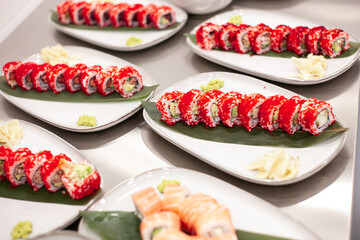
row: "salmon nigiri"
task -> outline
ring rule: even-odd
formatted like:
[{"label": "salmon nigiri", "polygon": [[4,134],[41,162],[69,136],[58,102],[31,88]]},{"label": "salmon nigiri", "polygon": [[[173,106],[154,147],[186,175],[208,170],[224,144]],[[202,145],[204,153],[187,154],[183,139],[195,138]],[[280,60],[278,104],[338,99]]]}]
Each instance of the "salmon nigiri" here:
[{"label": "salmon nigiri", "polygon": [[159,196],[156,191],[153,187],[149,187],[149,188],[144,189],[132,195],[132,199],[136,208],[138,216],[141,219],[153,213],[161,211],[163,207],[163,202],[161,198]]},{"label": "salmon nigiri", "polygon": [[156,234],[166,229],[171,229],[180,230],[181,227],[180,220],[179,216],[173,212],[169,211],[160,211],[162,212],[157,212],[149,215],[143,218],[140,225],[140,229],[142,240],[152,240]]}]

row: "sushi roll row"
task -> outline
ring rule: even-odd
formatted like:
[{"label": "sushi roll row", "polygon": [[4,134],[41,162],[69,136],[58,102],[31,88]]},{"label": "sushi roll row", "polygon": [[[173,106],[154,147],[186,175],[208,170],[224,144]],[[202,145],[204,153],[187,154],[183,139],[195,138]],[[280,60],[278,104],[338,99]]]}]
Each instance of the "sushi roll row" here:
[{"label": "sushi roll row", "polygon": [[47,63],[41,64],[37,64],[33,62],[27,62],[15,61],[6,63],[3,67],[4,75],[9,85],[14,89],[17,85],[24,90],[28,90],[35,89],[40,92],[51,90],[56,94],[66,90],[72,93],[82,90],[85,94],[90,95],[97,92],[104,96],[117,92],[123,97],[127,98],[140,91],[143,87],[143,81],[142,77],[138,71],[132,67],[128,66],[122,67],[113,66],[103,67],[96,65],[90,67],[81,63],[70,66],[62,64],[51,65]]},{"label": "sushi roll row", "polygon": [[203,24],[197,29],[196,34],[197,43],[202,49],[209,50],[217,48],[228,51],[233,50],[242,54],[252,51],[259,55],[271,50],[280,53],[287,50],[295,53],[301,55],[308,53],[312,53],[315,55],[321,55],[328,56],[332,58],[339,56],[343,52],[350,48],[349,41],[349,35],[341,29],[327,29],[321,25],[313,28],[309,28],[305,26],[298,26],[294,28],[284,25],[280,25],[273,29],[262,23],[255,26],[250,26],[246,24],[242,24],[238,26],[230,23],[219,25],[208,22]]},{"label": "sushi roll row", "polygon": [[65,187],[72,199],[80,199],[86,197],[100,187],[100,177],[96,169],[89,163],[85,160],[77,164],[73,163],[69,157],[62,153],[58,155],[54,156],[50,151],[46,150],[40,151],[36,153],[32,153],[28,148],[20,148],[14,151],[5,146],[0,146],[0,180],[8,179],[14,188],[27,183],[32,186],[33,190],[37,191],[44,186],[49,192],[56,192]]},{"label": "sushi roll row", "polygon": [[319,135],[322,131],[335,122],[334,116],[331,105],[316,98],[305,99],[299,96],[294,96],[288,99],[281,95],[277,95],[266,97],[260,94],[256,93],[246,95],[235,91],[224,93],[220,90],[214,89],[204,93],[197,89],[193,89],[185,93],[178,91],[167,92],[158,99],[156,105],[161,114],[161,120],[165,122],[169,125],[175,124],[179,121],[183,121],[188,125],[196,125],[201,122],[208,127],[216,127],[220,122],[229,127],[236,125],[240,125],[251,131],[254,127],[258,126],[271,132],[280,129],[290,134],[292,134],[301,129],[314,135]]},{"label": "sushi roll row", "polygon": [[229,210],[225,207],[221,205],[212,197],[201,193],[191,194],[187,187],[180,185],[169,185],[164,188],[163,198],[160,197],[154,188],[149,187],[133,194],[132,197],[134,204],[141,220],[140,231],[142,240],[181,239],[187,240],[194,239],[212,240],[219,239],[237,239]]},{"label": "sushi roll row", "polygon": [[161,6],[157,6],[153,4],[144,5],[140,4],[135,4],[131,5],[126,3],[121,3],[115,4],[110,2],[100,3],[95,1],[91,2],[81,1],[77,2],[69,1],[65,1],[57,5],[57,12],[59,21],[64,25],[72,23],[76,25],[96,25],[102,28],[108,26],[112,26],[115,28],[124,27],[122,26],[133,28],[131,27],[151,28],[164,29],[176,23],[176,16],[175,12],[171,7],[163,5]]}]

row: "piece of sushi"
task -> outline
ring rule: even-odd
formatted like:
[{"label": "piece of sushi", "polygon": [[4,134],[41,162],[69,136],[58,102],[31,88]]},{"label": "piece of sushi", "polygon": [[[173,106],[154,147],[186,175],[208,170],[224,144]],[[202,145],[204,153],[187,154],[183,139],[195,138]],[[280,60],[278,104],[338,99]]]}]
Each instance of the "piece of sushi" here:
[{"label": "piece of sushi", "polygon": [[61,23],[67,25],[65,24],[70,24],[72,20],[71,19],[69,11],[70,10],[70,6],[71,6],[75,3],[72,1],[65,1],[57,5],[57,11],[58,19]]},{"label": "piece of sushi", "polygon": [[97,21],[95,15],[95,10],[97,7],[98,3],[96,2],[88,2],[83,8],[82,13],[85,20],[85,24],[90,26],[97,25]]},{"label": "piece of sushi", "polygon": [[150,28],[154,27],[154,24],[151,18],[151,13],[156,10],[157,6],[154,4],[148,4],[138,11],[137,16],[137,20],[139,24],[139,27],[144,28]]},{"label": "piece of sushi", "polygon": [[135,27],[139,26],[139,21],[138,23],[137,15],[138,11],[140,11],[143,7],[143,5],[141,4],[134,4],[130,6],[124,11],[124,20],[126,24],[127,27]]},{"label": "piece of sushi", "polygon": [[7,179],[9,180],[13,187],[16,187],[25,183],[26,183],[26,177],[24,165],[25,159],[31,155],[32,155],[32,152],[27,148],[20,148],[13,152],[9,155],[4,163],[4,169],[6,176]]},{"label": "piece of sushi", "polygon": [[41,177],[40,170],[45,161],[51,161],[53,156],[50,151],[46,150],[44,150],[27,157],[24,163],[25,172],[28,184],[32,186],[34,191],[37,191],[44,186],[44,185],[43,181]]},{"label": "piece of sushi", "polygon": [[9,147],[2,145],[0,147],[0,181],[5,179],[6,177],[6,175],[4,169],[4,164],[9,155],[13,152],[12,151]]},{"label": "piece of sushi", "polygon": [[271,49],[276,52],[280,53],[287,50],[287,39],[291,29],[289,26],[285,25],[279,25],[271,31]]},{"label": "piece of sushi", "polygon": [[261,105],[265,100],[266,99],[263,95],[256,93],[252,94],[250,94],[246,96],[242,99],[241,106],[242,107],[238,108],[239,119],[241,123],[241,125],[250,131],[255,127],[258,125],[258,121],[259,121],[258,117],[259,109]]},{"label": "piece of sushi", "polygon": [[244,24],[241,24],[235,31],[231,31],[230,33],[232,44],[234,50],[239,53],[244,54],[251,50],[251,47],[248,36],[249,31],[252,27],[248,25]]},{"label": "piece of sushi", "polygon": [[30,75],[33,84],[33,88],[40,92],[47,91],[49,88],[49,84],[48,80],[46,76],[47,71],[50,69],[51,65],[48,63],[43,63],[45,64],[40,64],[34,67],[34,68]]},{"label": "piece of sushi", "polygon": [[157,193],[155,189],[153,187],[149,187],[142,190],[131,195],[134,204],[136,209],[136,213],[140,219],[141,219],[154,213],[159,212],[163,209],[163,201]]},{"label": "piece of sushi", "polygon": [[95,191],[100,188],[101,179],[99,174],[94,166],[88,162],[89,161],[84,160],[78,163],[71,162],[64,158],[62,158],[59,163],[59,167],[63,172],[61,179],[63,183],[65,188],[69,194],[72,199],[78,200],[87,197]]},{"label": "piece of sushi", "polygon": [[84,64],[81,63],[77,64],[76,64],[66,69],[66,70],[64,73],[64,79],[65,87],[69,92],[73,93],[78,91],[81,90],[81,86],[80,77],[81,73],[88,67]]},{"label": "piece of sushi", "polygon": [[156,235],[162,231],[168,229],[172,229],[179,230],[181,229],[181,225],[179,216],[173,212],[169,211],[163,211],[159,212],[156,212],[144,217],[141,222],[140,227],[140,231],[142,240],[153,240]]},{"label": "piece of sushi", "polygon": [[112,6],[109,12],[111,22],[113,27],[118,28],[124,26],[126,26],[126,23],[124,19],[124,13],[129,6],[129,4],[125,3],[119,3]]},{"label": "piece of sushi", "polygon": [[115,87],[113,81],[113,80],[119,69],[117,66],[108,66],[108,67],[101,69],[98,74],[96,84],[97,90],[102,96],[106,96],[111,94],[115,92]]},{"label": "piece of sushi", "polygon": [[272,29],[266,25],[262,23],[252,28],[249,31],[248,36],[251,47],[254,52],[259,55],[264,53],[270,50],[271,48],[271,37],[270,32],[271,34]]},{"label": "piece of sushi", "polygon": [[303,130],[308,132],[314,135],[318,135],[329,126],[335,122],[335,119],[331,105],[323,101],[313,98],[311,98],[302,104],[300,111],[300,123]]},{"label": "piece of sushi", "polygon": [[231,37],[234,31],[235,32],[238,28],[239,27],[235,25],[230,23],[227,23],[220,26],[220,29],[217,36],[218,36],[218,40],[219,48],[226,51],[228,50],[232,50],[233,48]]},{"label": "piece of sushi", "polygon": [[281,95],[275,95],[267,98],[261,105],[259,109],[259,113],[258,116],[259,120],[259,124],[262,128],[267,130],[270,132],[275,131],[278,127],[279,129],[279,121],[278,116],[280,107],[287,101],[287,100],[288,99]]},{"label": "piece of sushi", "polygon": [[165,122],[169,125],[172,125],[181,120],[183,120],[181,118],[180,111],[178,107],[179,100],[183,97],[184,93],[179,91],[174,90],[176,91],[168,92],[166,93],[159,98],[156,105],[161,114],[161,120]]},{"label": "piece of sushi", "polygon": [[41,177],[47,190],[51,192],[56,192],[62,188],[64,187],[64,185],[62,179],[63,172],[64,171],[59,168],[60,161],[70,161],[71,163],[71,159],[67,156],[66,155],[61,153],[55,156],[51,159],[46,160],[43,164],[40,170]]},{"label": "piece of sushi", "polygon": [[20,61],[11,61],[13,62],[9,62],[4,65],[3,68],[4,75],[7,82],[12,88],[15,88],[17,84],[16,79],[16,71],[20,65],[21,66],[23,63]]},{"label": "piece of sushi", "polygon": [[169,185],[165,187],[163,195],[163,210],[170,211],[174,212],[174,213],[178,214],[180,213],[183,201],[189,196],[190,196],[190,191],[186,186],[178,185]]},{"label": "piece of sushi", "polygon": [[176,22],[176,14],[174,10],[171,7],[163,5],[155,8],[150,14],[150,18],[154,25],[156,29],[164,29],[169,27],[175,24]]},{"label": "piece of sushi", "polygon": [[288,50],[293,52],[300,56],[308,52],[307,48],[306,47],[306,40],[305,42],[306,36],[310,30],[308,27],[302,26],[298,26],[291,30],[288,36]]},{"label": "piece of sushi", "polygon": [[198,28],[196,32],[196,37],[197,43],[201,49],[210,50],[217,48],[218,48],[218,36],[217,36],[220,29],[220,26],[209,22],[203,24]]},{"label": "piece of sushi", "polygon": [[142,77],[138,71],[134,68],[130,66],[126,66],[121,68],[116,73],[113,79],[113,83],[117,92],[122,96],[122,97],[127,98],[132,96],[143,89],[143,81]]},{"label": "piece of sushi", "polygon": [[220,119],[224,125],[229,126],[227,127],[232,127],[235,125],[240,125],[241,123],[238,114],[238,108],[241,107],[241,99],[244,97],[238,92],[233,91],[225,94],[218,100],[218,110]]},{"label": "piece of sushi", "polygon": [[326,31],[326,28],[322,26],[318,26],[309,30],[309,32],[306,36],[305,42],[307,50],[311,53],[315,55],[318,55],[322,53],[321,51],[320,42],[322,35],[323,32]]},{"label": "piece of sushi", "polygon": [[203,94],[199,100],[198,103],[199,116],[200,116],[202,122],[208,127],[214,127],[218,125],[220,123],[220,119],[218,111],[218,99],[220,99],[224,94],[223,92],[217,89],[213,89]]},{"label": "piece of sushi", "polygon": [[106,2],[102,3],[99,3],[95,9],[95,14],[94,12],[95,18],[99,27],[103,28],[111,25],[112,23],[110,17],[110,13],[109,15],[110,10],[114,4],[110,2]]},{"label": "piece of sushi", "polygon": [[324,31],[321,39],[320,44],[322,51],[323,54],[330,57],[330,58],[334,58],[338,56],[343,52],[350,48],[349,39],[349,34],[340,29],[329,29],[331,30]]},{"label": "piece of sushi", "polygon": [[280,107],[279,111],[278,116],[279,127],[284,131],[292,135],[293,134],[298,130],[301,128],[299,118],[301,105],[306,101],[305,99],[299,96],[294,96],[290,98]]},{"label": "piece of sushi", "polygon": [[17,84],[17,86],[21,87],[24,90],[29,90],[33,88],[33,83],[31,79],[31,73],[37,65],[36,63],[32,62],[27,62],[22,64],[17,68],[16,72],[15,77]]},{"label": "piece of sushi", "polygon": [[85,23],[85,19],[83,15],[83,9],[88,3],[84,1],[80,1],[78,2],[72,2],[74,3],[69,6],[69,14],[72,21],[75,25],[82,25]]},{"label": "piece of sushi", "polygon": [[67,65],[63,64],[56,64],[56,65],[49,67],[48,71],[46,73],[46,77],[48,80],[49,86],[52,91],[56,94],[61,92],[65,90],[66,86],[65,87],[64,76],[65,71],[69,68]]},{"label": "piece of sushi", "polygon": [[198,110],[198,101],[202,95],[204,93],[203,92],[197,89],[191,89],[191,90],[184,94],[180,99],[178,104],[178,108],[180,112],[180,115],[183,121],[188,125],[196,125],[200,122],[200,118]]},{"label": "piece of sushi", "polygon": [[96,85],[98,73],[101,71],[102,67],[98,65],[94,65],[94,66],[89,67],[82,72],[80,76],[81,89],[85,94],[89,95],[93,94],[97,92],[97,85]]},{"label": "piece of sushi", "polygon": [[195,236],[190,236],[183,232],[179,230],[173,229],[165,229],[154,236],[153,240],[204,240],[203,238],[199,238]]}]

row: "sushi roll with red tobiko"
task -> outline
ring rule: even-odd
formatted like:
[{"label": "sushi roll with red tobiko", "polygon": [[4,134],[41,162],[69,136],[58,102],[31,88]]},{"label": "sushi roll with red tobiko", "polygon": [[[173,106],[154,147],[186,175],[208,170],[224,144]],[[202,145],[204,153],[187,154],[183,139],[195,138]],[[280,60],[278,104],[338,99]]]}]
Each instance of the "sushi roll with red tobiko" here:
[{"label": "sushi roll with red tobiko", "polygon": [[301,55],[308,52],[307,48],[306,47],[306,36],[309,32],[311,30],[307,27],[302,26],[298,26],[291,30],[291,31],[288,36],[288,50],[293,52],[299,55]]},{"label": "sushi roll with red tobiko", "polygon": [[25,172],[27,180],[28,183],[32,186],[34,191],[37,191],[44,186],[44,185],[40,172],[40,170],[45,161],[51,161],[53,156],[52,155],[50,151],[44,150],[30,156],[26,158],[25,163],[24,161]]},{"label": "sushi roll with red tobiko", "polygon": [[117,92],[123,97],[126,98],[133,96],[136,93],[143,89],[143,81],[142,77],[138,71],[132,67],[130,66],[126,66],[121,68],[116,73],[114,78],[113,79],[113,83]]},{"label": "sushi roll with red tobiko", "polygon": [[47,91],[49,88],[49,82],[46,76],[47,71],[51,68],[51,65],[49,63],[45,63],[35,66],[34,68],[30,75],[33,84],[33,88],[40,92],[45,91]]},{"label": "sushi roll with red tobiko", "polygon": [[91,194],[98,189],[99,189],[101,180],[99,175],[95,167],[85,160],[79,163],[74,163],[63,158],[59,161],[59,167],[63,173],[62,178],[61,178],[64,185],[71,198],[77,200],[86,197]]},{"label": "sushi roll with red tobiko", "polygon": [[7,179],[9,180],[13,187],[16,187],[25,183],[26,183],[27,179],[26,177],[24,163],[27,157],[31,156],[32,152],[27,148],[19,148],[19,149],[15,151],[10,154],[9,155],[4,163],[4,169],[6,176]]},{"label": "sushi roll with red tobiko", "polygon": [[271,28],[266,25],[262,23],[254,27],[249,30],[249,34],[248,36],[251,47],[254,52],[259,55],[264,53],[270,50],[271,48],[271,38],[270,34],[272,30]]},{"label": "sushi roll with red tobiko", "polygon": [[112,94],[114,91],[115,93],[115,87],[113,81],[114,77],[115,79],[116,74],[119,70],[120,69],[116,66],[109,66],[100,70],[97,76],[96,87],[97,85],[97,90],[102,96],[106,96]]},{"label": "sushi roll with red tobiko", "polygon": [[9,147],[5,146],[1,145],[3,146],[0,146],[0,181],[6,178],[6,175],[4,169],[4,164],[9,155],[13,152],[12,151]]},{"label": "sushi roll with red tobiko", "polygon": [[95,9],[94,15],[99,27],[103,28],[111,25],[110,13],[109,13],[111,8],[113,5],[113,3],[107,2],[101,4],[99,3]]},{"label": "sushi roll with red tobiko", "polygon": [[161,114],[161,120],[165,122],[169,125],[172,125],[181,120],[181,117],[179,107],[178,109],[179,100],[183,97],[184,93],[179,91],[171,91],[173,92],[168,92],[161,96],[158,100],[156,105]]},{"label": "sushi roll with red tobiko", "polygon": [[340,29],[329,29],[331,30],[324,31],[321,39],[320,44],[323,54],[332,58],[339,56],[343,51],[345,51],[350,48],[349,41],[349,36],[347,33]]},{"label": "sushi roll with red tobiko", "polygon": [[46,74],[46,78],[48,79],[50,89],[56,94],[61,92],[65,90],[64,74],[67,69],[69,68],[67,65],[63,64],[56,64],[56,65],[49,67],[49,68]]},{"label": "sushi roll with red tobiko", "polygon": [[287,50],[287,39],[291,29],[289,26],[285,25],[278,25],[276,28],[271,31],[271,49],[276,52],[280,53]]},{"label": "sushi roll with red tobiko", "polygon": [[151,19],[151,13],[156,10],[156,5],[152,4],[148,4],[150,5],[147,5],[140,10],[138,11],[137,16],[137,20],[139,24],[139,27],[145,28],[149,28],[154,27],[154,24],[152,20]]},{"label": "sushi roll with red tobiko", "polygon": [[175,24],[176,22],[176,14],[174,10],[171,7],[163,5],[163,6],[156,7],[150,14],[150,18],[154,25],[156,29],[164,29]]},{"label": "sushi roll with red tobiko", "polygon": [[69,9],[70,11],[70,6],[74,4],[74,2],[72,1],[65,1],[57,5],[57,12],[59,21],[63,24],[70,24],[72,20],[71,19]]},{"label": "sushi roll with red tobiko", "polygon": [[5,78],[8,84],[13,88],[17,85],[16,78],[16,71],[18,68],[18,67],[22,65],[22,62],[20,61],[14,61],[6,63],[3,67],[3,70]]},{"label": "sushi roll with red tobiko", "polygon": [[300,109],[302,105],[306,100],[303,98],[298,96],[294,96],[290,98],[280,107],[279,111],[278,116],[279,127],[284,131],[285,131],[290,134],[294,134],[295,132],[301,128],[299,114],[300,116]]},{"label": "sushi roll with red tobiko", "polygon": [[85,23],[85,19],[83,16],[83,9],[88,3],[84,1],[80,1],[78,2],[72,2],[74,3],[69,6],[69,11],[70,17],[72,21],[75,25],[82,25]]},{"label": "sushi roll with red tobiko", "polygon": [[240,125],[240,120],[238,114],[238,108],[241,107],[241,99],[243,98],[242,94],[232,91],[234,92],[229,92],[225,94],[218,100],[218,104],[219,116],[222,123],[229,127],[233,127],[235,125]]},{"label": "sushi roll with red tobiko", "polygon": [[101,71],[102,67],[98,65],[94,65],[94,66],[89,67],[82,72],[80,76],[81,89],[85,94],[90,95],[97,92],[97,87],[96,85],[98,73]]},{"label": "sushi roll with red tobiko", "polygon": [[223,50],[229,50],[233,49],[233,47],[231,39],[232,33],[236,31],[239,28],[235,25],[230,23],[225,24],[221,25],[220,29],[218,33],[218,40],[219,48]]},{"label": "sushi roll with red tobiko", "polygon": [[279,129],[279,123],[278,116],[280,107],[287,101],[287,100],[288,99],[281,95],[275,95],[267,98],[262,104],[259,109],[259,124],[262,128],[267,130],[270,132],[275,131],[278,127]]},{"label": "sushi roll with red tobiko", "polygon": [[241,125],[250,131],[255,127],[257,126],[259,119],[258,117],[259,111],[260,106],[265,100],[267,98],[260,94],[256,93],[253,94],[250,94],[244,97],[241,102],[241,106],[238,110],[239,120],[241,123]]},{"label": "sushi roll with red tobiko", "polygon": [[326,28],[322,26],[319,26],[312,28],[306,36],[305,42],[306,44],[307,51],[315,55],[321,54],[320,40],[321,40],[323,31],[326,31]]},{"label": "sushi roll with red tobiko", "polygon": [[244,54],[251,50],[251,47],[248,36],[249,31],[252,27],[248,25],[244,24],[242,24],[234,31],[230,32],[232,44],[233,48],[236,52]]},{"label": "sushi roll with red tobiko", "polygon": [[136,213],[140,219],[142,219],[154,213],[159,212],[163,209],[163,201],[157,193],[155,189],[153,187],[149,187],[142,190],[131,195],[134,204],[136,209]]},{"label": "sushi roll with red tobiko", "polygon": [[98,3],[96,2],[91,2],[93,3],[88,3],[84,6],[82,11],[84,19],[85,19],[85,24],[90,26],[95,25],[97,25],[97,21],[95,15],[95,10],[97,7]]},{"label": "sushi roll with red tobiko", "polygon": [[211,50],[218,47],[218,33],[220,29],[220,26],[209,22],[203,24],[198,28],[196,32],[196,36],[197,44],[203,49],[207,50]]},{"label": "sushi roll with red tobiko", "polygon": [[124,26],[126,26],[126,23],[124,19],[124,14],[125,10],[129,7],[129,4],[125,3],[118,3],[120,4],[116,4],[110,9],[109,13],[111,22],[113,27],[118,28]]},{"label": "sushi roll with red tobiko", "polygon": [[36,63],[32,62],[27,62],[22,64],[17,68],[15,76],[17,84],[20,87],[24,90],[29,90],[33,88],[33,83],[31,79],[31,74],[34,69],[37,65]]},{"label": "sushi roll with red tobiko", "polygon": [[78,91],[81,90],[81,86],[80,77],[81,73],[88,67],[84,64],[78,63],[80,64],[76,64],[66,69],[66,70],[64,73],[64,81],[66,89],[70,92],[73,93]]},{"label": "sushi roll with red tobiko", "polygon": [[197,89],[192,89],[186,93],[181,97],[179,101],[178,106],[182,120],[188,125],[196,125],[200,122],[200,118],[198,108],[198,101],[203,94],[203,92]]},{"label": "sushi roll with red tobiko", "polygon": [[174,229],[180,231],[181,229],[181,224],[179,216],[175,213],[170,211],[159,211],[161,212],[156,212],[143,218],[140,224],[140,228],[141,238],[143,240],[153,240],[154,236],[155,236],[160,232],[165,230],[166,229]]},{"label": "sushi roll with red tobiko", "polygon": [[217,89],[213,89],[203,94],[199,100],[198,103],[199,109],[198,107],[200,117],[202,122],[208,127],[213,127],[217,126],[220,122],[220,119],[218,109],[218,99],[220,99],[224,94],[223,92]]},{"label": "sushi roll with red tobiko", "polygon": [[129,6],[124,12],[124,20],[126,24],[127,27],[135,27],[139,26],[139,21],[138,23],[137,15],[138,11],[140,11],[143,7],[143,5],[141,4],[136,4]]}]

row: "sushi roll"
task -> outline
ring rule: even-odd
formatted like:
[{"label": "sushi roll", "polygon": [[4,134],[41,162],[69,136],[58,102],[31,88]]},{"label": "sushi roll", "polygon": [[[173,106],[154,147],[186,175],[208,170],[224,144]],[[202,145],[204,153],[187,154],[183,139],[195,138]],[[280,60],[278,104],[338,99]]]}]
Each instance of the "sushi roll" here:
[{"label": "sushi roll", "polygon": [[169,211],[163,211],[159,212],[156,212],[149,215],[143,218],[140,224],[140,228],[141,238],[143,240],[153,240],[156,235],[162,231],[168,229],[172,229],[179,230],[180,232],[181,226],[180,219],[178,215],[173,212]]},{"label": "sushi roll", "polygon": [[202,238],[198,238],[194,236],[191,236],[191,237],[185,233],[179,230],[173,229],[165,229],[154,236],[153,240],[194,240],[198,239],[199,240],[203,240]]},{"label": "sushi roll", "polygon": [[279,25],[271,31],[271,49],[276,52],[280,53],[287,50],[287,39],[291,29],[289,26],[285,25]]},{"label": "sushi roll", "polygon": [[150,14],[150,18],[154,25],[156,29],[164,29],[169,27],[175,24],[176,22],[176,14],[174,10],[171,7],[163,5],[163,6],[156,7]]},{"label": "sushi roll", "polygon": [[118,28],[124,26],[126,26],[126,23],[124,19],[124,13],[129,6],[129,4],[125,3],[118,3],[120,4],[115,4],[110,10],[109,12],[110,18],[112,25],[114,28]]},{"label": "sushi roll", "polygon": [[6,80],[9,85],[13,88],[17,85],[16,78],[16,71],[23,63],[20,61],[13,61],[6,63],[3,67],[3,72]]},{"label": "sushi roll", "polygon": [[163,201],[159,196],[156,191],[153,187],[149,187],[147,188],[135,193],[131,196],[136,209],[136,212],[139,218],[142,219],[154,213],[159,212],[163,209]]},{"label": "sushi roll", "polygon": [[275,95],[267,98],[262,104],[259,109],[259,113],[258,116],[259,120],[259,124],[262,128],[267,130],[271,132],[279,128],[279,121],[278,117],[280,108],[287,100],[288,99],[281,95]]},{"label": "sushi roll", "polygon": [[136,4],[129,6],[124,12],[124,20],[126,24],[127,27],[138,27],[139,25],[138,18],[137,20],[137,15],[138,11],[140,11],[143,7],[143,5],[141,4]]},{"label": "sushi roll", "polygon": [[89,67],[82,72],[80,76],[81,89],[85,94],[90,95],[97,92],[97,88],[96,85],[98,73],[101,71],[102,67],[98,65],[93,65],[95,66]]},{"label": "sushi roll", "polygon": [[252,50],[257,54],[259,55],[264,53],[270,50],[271,48],[271,38],[270,34],[272,30],[271,28],[266,25],[262,23],[250,29],[249,32],[248,36]]},{"label": "sushi roll", "polygon": [[288,50],[293,52],[300,56],[301,55],[308,52],[307,48],[306,47],[306,41],[305,43],[306,36],[309,32],[311,30],[307,27],[301,26],[297,26],[299,27],[296,27],[289,33],[288,38]]},{"label": "sushi roll", "polygon": [[293,134],[298,130],[301,128],[299,118],[301,105],[306,101],[304,98],[298,96],[294,96],[290,98],[280,107],[279,111],[278,116],[279,127],[284,131],[292,135]]},{"label": "sushi roll", "polygon": [[189,196],[190,196],[190,191],[186,186],[178,185],[169,185],[165,187],[163,195],[163,210],[167,211],[171,211],[177,214],[179,214],[180,213],[182,204],[185,199]]},{"label": "sushi roll", "polygon": [[57,11],[58,19],[61,23],[67,25],[65,24],[70,24],[72,20],[71,19],[69,9],[70,11],[70,6],[71,6],[75,3],[72,1],[65,1],[57,5]]},{"label": "sushi roll", "polygon": [[138,71],[132,67],[130,66],[124,66],[126,67],[122,67],[119,71],[117,71],[113,79],[113,83],[117,92],[123,97],[126,98],[133,96],[136,93],[143,89],[143,81],[142,77]]},{"label": "sushi roll", "polygon": [[216,89],[214,89],[207,92],[202,95],[198,102],[198,105],[199,115],[203,123],[208,127],[214,127],[220,123],[220,119],[218,111],[218,99],[219,99],[225,94],[221,91]]},{"label": "sushi roll", "polygon": [[329,29],[331,30],[324,31],[321,39],[320,44],[323,54],[332,58],[339,56],[340,54],[350,48],[349,41],[349,35],[345,32],[343,30],[337,29]]},{"label": "sushi roll", "polygon": [[28,157],[33,154],[32,153],[28,148],[19,148],[19,149],[13,152],[9,155],[4,163],[4,169],[6,176],[7,180],[8,179],[14,188],[25,183],[27,179],[26,178],[25,170],[24,167],[24,163],[27,157]]},{"label": "sushi roll", "polygon": [[207,50],[211,50],[218,47],[218,36],[217,36],[220,29],[220,26],[209,22],[203,24],[198,28],[196,32],[196,36],[197,44],[198,44],[200,48]]},{"label": "sushi roll", "polygon": [[15,76],[15,78],[18,86],[22,88],[24,90],[29,90],[33,88],[33,83],[31,79],[31,73],[37,65],[36,63],[32,62],[27,62],[22,64],[17,68]]},{"label": "sushi roll", "polygon": [[110,13],[109,15],[110,10],[114,4],[110,2],[106,2],[101,4],[100,5],[99,3],[95,9],[94,16],[95,14],[95,18],[99,27],[103,28],[111,25],[112,23],[110,17]]},{"label": "sushi roll", "polygon": [[309,30],[309,32],[306,36],[305,42],[308,52],[313,53],[311,54],[317,55],[321,54],[320,40],[321,40],[323,31],[326,31],[326,28],[322,26],[318,26]]},{"label": "sushi roll", "polygon": [[49,89],[49,85],[48,80],[46,76],[47,71],[50,69],[51,65],[49,63],[46,63],[35,66],[34,68],[30,75],[33,84],[33,88],[39,91],[39,92],[46,91]]},{"label": "sushi roll", "polygon": [[204,93],[203,92],[197,89],[192,89],[186,93],[180,98],[178,106],[182,120],[188,125],[196,125],[200,122],[200,118],[198,110],[198,101],[202,95]]},{"label": "sushi roll", "polygon": [[64,73],[64,79],[65,87],[69,92],[73,93],[78,91],[81,90],[81,86],[80,77],[81,73],[88,67],[84,64],[79,63],[81,64],[76,64],[66,69],[66,70]]},{"label": "sushi roll", "polygon": [[98,72],[96,84],[97,90],[102,96],[106,96],[112,94],[114,91],[115,93],[115,87],[113,83],[113,80],[115,76],[119,70],[118,67],[114,66],[109,66],[105,68],[104,68]]},{"label": "sushi roll", "polygon": [[146,28],[150,28],[154,27],[154,24],[152,20],[151,19],[151,13],[156,10],[157,6],[153,4],[149,4],[145,6],[140,10],[138,11],[137,16],[137,20],[139,24],[139,27]]},{"label": "sushi roll", "polygon": [[83,8],[82,13],[85,20],[85,24],[90,26],[95,25],[97,25],[97,21],[95,15],[95,10],[97,7],[98,3],[94,2],[90,3],[89,1]]},{"label": "sushi roll", "polygon": [[34,191],[37,191],[44,186],[44,184],[41,177],[40,170],[45,161],[51,161],[53,156],[50,151],[45,150],[29,156],[25,159],[24,165],[27,182],[32,186]]},{"label": "sushi roll", "polygon": [[85,23],[85,19],[83,15],[83,9],[88,3],[84,1],[80,1],[78,2],[72,2],[74,3],[69,6],[69,14],[72,21],[75,25],[82,25]]},{"label": "sushi roll", "polygon": [[63,173],[61,179],[63,183],[65,188],[69,194],[71,198],[76,200],[84,198],[88,196],[98,189],[100,188],[101,179],[99,174],[93,165],[88,162],[84,160],[78,163],[74,163],[64,158],[61,158],[59,163],[59,167]]},{"label": "sushi roll", "polygon": [[243,96],[240,93],[232,91],[225,94],[218,100],[218,108],[220,120],[221,120],[223,124],[229,127],[233,127],[235,125],[240,125],[240,120],[238,116],[238,108],[241,107],[241,100]]},{"label": "sushi roll", "polygon": [[60,161],[70,161],[71,163],[71,159],[64,154],[60,154],[55,156],[51,159],[48,159],[45,161],[40,169],[40,174],[43,181],[44,185],[48,191],[52,192],[56,192],[62,188],[64,187],[63,181],[62,180],[63,170],[59,168]]},{"label": "sushi roll", "polygon": [[335,122],[335,118],[332,109],[331,105],[323,101],[313,98],[311,98],[302,104],[300,111],[300,123],[303,130],[308,132],[314,135],[318,135],[329,126]]},{"label": "sushi roll", "polygon": [[234,50],[239,53],[244,54],[251,50],[251,47],[248,36],[249,31],[252,27],[248,25],[244,24],[241,24],[235,31],[231,32],[230,32],[232,44]]},{"label": "sushi roll", "polygon": [[179,107],[178,109],[179,100],[183,97],[184,93],[179,91],[174,91],[166,93],[159,98],[156,105],[161,114],[161,120],[165,122],[169,125],[172,125],[181,120],[182,120],[181,117]]},{"label": "sushi roll", "polygon": [[221,26],[217,36],[218,36],[218,38],[219,48],[223,50],[232,50],[233,48],[232,42],[230,37],[232,33],[236,31],[238,27],[236,25],[229,23],[221,25]]},{"label": "sushi roll", "polygon": [[67,65],[63,64],[57,64],[55,65],[50,67],[48,71],[46,73],[46,77],[48,80],[49,86],[52,91],[56,94],[61,92],[65,90],[66,86],[65,87],[64,76],[65,71],[69,68]]},{"label": "sushi roll", "polygon": [[265,100],[266,99],[263,95],[256,93],[252,94],[251,94],[244,97],[241,102],[241,106],[238,110],[239,119],[241,123],[241,125],[250,131],[255,127],[258,125],[258,121],[259,121],[258,117],[259,109],[261,105]]},{"label": "sushi roll", "polygon": [[0,146],[0,181],[5,179],[6,177],[6,175],[4,169],[4,164],[9,155],[13,152],[12,151],[9,147],[5,146]]}]

